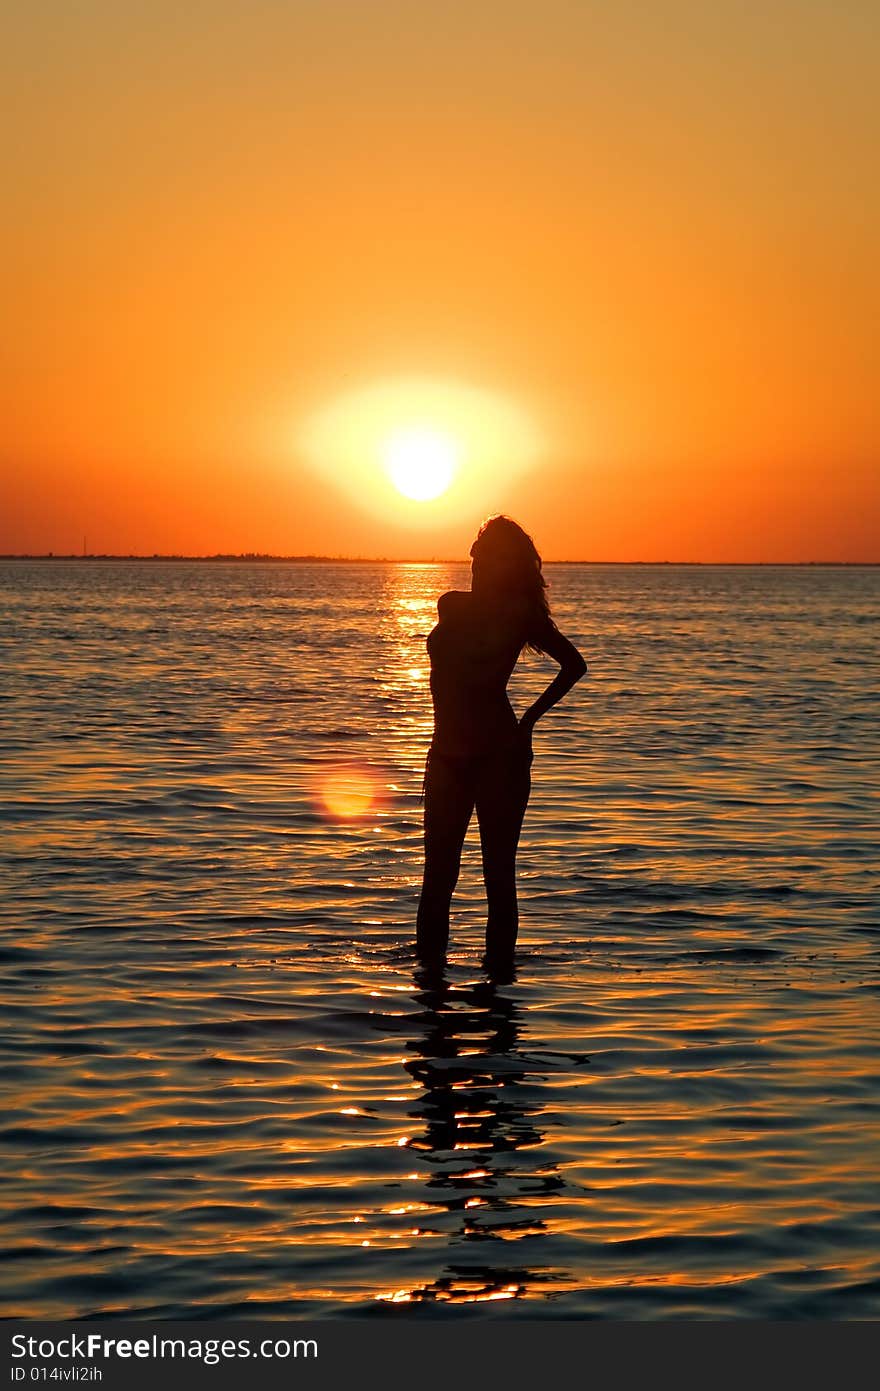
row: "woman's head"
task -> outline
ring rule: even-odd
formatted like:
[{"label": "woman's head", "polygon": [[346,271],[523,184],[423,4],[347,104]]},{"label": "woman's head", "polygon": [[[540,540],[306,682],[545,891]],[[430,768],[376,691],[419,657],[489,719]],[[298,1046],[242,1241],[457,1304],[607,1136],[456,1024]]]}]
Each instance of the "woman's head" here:
[{"label": "woman's head", "polygon": [[472,566],[472,586],[475,591],[499,596],[520,597],[533,604],[542,617],[550,614],[540,556],[531,538],[516,522],[504,515],[497,515],[483,523],[471,548]]}]

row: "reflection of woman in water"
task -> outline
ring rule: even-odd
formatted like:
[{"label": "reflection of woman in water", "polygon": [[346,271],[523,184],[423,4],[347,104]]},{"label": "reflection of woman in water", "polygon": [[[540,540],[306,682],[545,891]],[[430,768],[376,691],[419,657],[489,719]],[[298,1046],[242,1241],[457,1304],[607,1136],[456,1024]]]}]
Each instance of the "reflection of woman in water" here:
[{"label": "reflection of woman in water", "polygon": [[[425,870],[417,921],[417,951],[423,961],[436,964],[444,959],[448,939],[450,902],[458,878],[462,845],[474,808],[478,817],[488,908],[485,964],[493,971],[511,969],[518,925],[515,871],[517,844],[530,790],[531,734],[536,721],[565,695],[586,671],[584,659],[551,621],[540,557],[530,537],[511,519],[497,515],[483,525],[473,545],[471,590],[445,592],[438,601],[439,622],[428,637],[435,724],[425,775]],[[560,673],[518,721],[505,692],[509,678],[524,646],[546,653],[559,663]]]}]

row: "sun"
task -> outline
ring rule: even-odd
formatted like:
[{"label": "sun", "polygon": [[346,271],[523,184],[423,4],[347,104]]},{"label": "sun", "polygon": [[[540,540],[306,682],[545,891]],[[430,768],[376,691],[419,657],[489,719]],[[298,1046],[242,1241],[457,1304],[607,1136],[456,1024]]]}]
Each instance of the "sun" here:
[{"label": "sun", "polygon": [[387,437],[380,443],[380,455],[385,469],[393,484],[404,497],[421,502],[433,500],[446,492],[454,478],[460,460],[460,445],[451,436],[432,429],[419,428],[398,430]]},{"label": "sun", "polygon": [[[461,524],[470,527],[475,517],[504,510],[515,483],[534,469],[548,446],[530,413],[520,402],[496,391],[448,379],[413,376],[368,382],[316,408],[297,424],[293,439],[294,455],[308,465],[320,481],[383,524],[436,535],[426,545],[438,545],[436,528]],[[288,465],[291,442],[291,421],[278,417],[278,439],[282,441]]]}]

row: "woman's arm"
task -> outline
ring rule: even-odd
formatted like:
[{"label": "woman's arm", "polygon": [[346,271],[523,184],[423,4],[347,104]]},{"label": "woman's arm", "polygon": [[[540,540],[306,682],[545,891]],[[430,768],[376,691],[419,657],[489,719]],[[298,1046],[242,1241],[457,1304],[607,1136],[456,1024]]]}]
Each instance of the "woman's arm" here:
[{"label": "woman's arm", "polygon": [[576,648],[552,623],[548,623],[538,639],[541,649],[559,663],[560,671],[542,694],[524,713],[519,722],[520,727],[529,733],[539,718],[563,698],[568,692],[587,672],[587,664]]}]

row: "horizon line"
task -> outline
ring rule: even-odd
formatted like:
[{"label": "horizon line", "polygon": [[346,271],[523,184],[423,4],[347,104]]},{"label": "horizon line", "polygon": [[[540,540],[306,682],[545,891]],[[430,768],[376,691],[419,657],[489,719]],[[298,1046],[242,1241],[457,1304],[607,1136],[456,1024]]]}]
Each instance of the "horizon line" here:
[{"label": "horizon line", "polygon": [[[285,555],[257,552],[188,554],[184,553],[57,553],[50,551],[41,553],[0,553],[0,560],[107,561],[185,562],[189,563],[248,562],[297,564],[364,564],[463,565],[469,563],[464,558],[361,556],[310,554]],[[657,566],[663,565],[698,566],[854,567],[861,568],[880,566],[880,560],[842,560],[820,559],[783,561],[779,560],[735,560],[553,559],[544,561],[545,565],[634,565]]]}]

